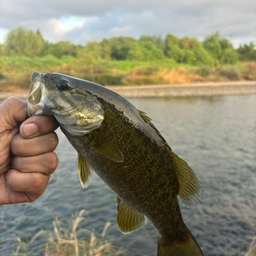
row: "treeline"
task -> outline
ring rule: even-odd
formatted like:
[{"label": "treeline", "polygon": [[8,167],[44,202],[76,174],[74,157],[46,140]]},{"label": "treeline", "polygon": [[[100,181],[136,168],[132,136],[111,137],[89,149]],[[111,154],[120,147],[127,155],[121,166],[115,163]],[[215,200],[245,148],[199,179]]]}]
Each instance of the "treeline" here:
[{"label": "treeline", "polygon": [[40,57],[51,55],[61,59],[64,56],[72,56],[76,58],[90,59],[144,61],[150,62],[159,60],[170,59],[178,63],[183,63],[197,66],[204,65],[212,67],[224,64],[233,64],[239,61],[256,61],[256,51],[254,43],[240,45],[238,49],[235,49],[230,41],[221,37],[218,32],[208,36],[201,43],[197,39],[186,37],[180,39],[173,35],[169,34],[164,38],[160,36],[143,35],[137,40],[130,37],[115,37],[108,39],[104,39],[100,42],[89,42],[85,46],[75,45],[68,41],[61,41],[56,43],[52,43],[44,39],[39,29],[35,32],[21,27],[19,27],[10,31],[7,35],[4,44],[0,45],[0,56],[26,56],[31,58]]}]

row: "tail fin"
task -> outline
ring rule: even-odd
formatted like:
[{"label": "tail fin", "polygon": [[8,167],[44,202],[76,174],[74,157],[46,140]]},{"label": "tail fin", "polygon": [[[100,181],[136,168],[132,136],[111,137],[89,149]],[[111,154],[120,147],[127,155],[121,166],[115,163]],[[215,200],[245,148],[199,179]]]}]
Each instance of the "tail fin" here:
[{"label": "tail fin", "polygon": [[191,233],[189,232],[186,240],[174,241],[170,241],[169,243],[161,240],[161,237],[158,238],[158,252],[157,256],[203,256],[203,254],[199,246]]}]

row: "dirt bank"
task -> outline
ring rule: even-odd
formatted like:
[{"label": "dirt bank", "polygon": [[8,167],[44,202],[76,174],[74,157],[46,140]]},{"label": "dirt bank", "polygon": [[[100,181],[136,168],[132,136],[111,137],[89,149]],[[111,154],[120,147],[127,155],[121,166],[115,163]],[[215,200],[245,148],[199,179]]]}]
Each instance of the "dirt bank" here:
[{"label": "dirt bank", "polygon": [[[203,83],[181,84],[155,85],[128,86],[106,86],[110,89],[125,97],[169,97],[192,96],[200,96],[223,95],[237,95],[252,94],[256,94],[256,81],[243,81],[241,82],[221,82]],[[6,98],[11,96],[15,96],[21,98],[27,98],[28,90],[18,90],[20,91],[6,92],[0,92],[0,98]]]}]

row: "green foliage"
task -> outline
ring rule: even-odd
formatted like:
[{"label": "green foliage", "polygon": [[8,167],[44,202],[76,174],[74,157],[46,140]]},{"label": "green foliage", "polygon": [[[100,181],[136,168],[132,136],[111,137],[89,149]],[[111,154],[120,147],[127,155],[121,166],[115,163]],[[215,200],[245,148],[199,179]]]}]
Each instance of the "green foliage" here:
[{"label": "green foliage", "polygon": [[91,42],[87,43],[86,47],[82,48],[77,54],[77,58],[90,59],[100,59],[101,57],[101,45],[99,43],[95,41],[96,42]]},{"label": "green foliage", "polygon": [[237,51],[240,56],[240,60],[245,61],[256,61],[256,45],[254,45],[251,41],[251,43],[247,45],[248,44],[240,45],[239,48],[238,47]]},{"label": "green foliage", "polygon": [[133,43],[127,57],[128,60],[135,61],[152,61],[164,59],[164,55],[162,51],[159,49],[157,49],[153,43],[149,41],[139,41],[134,43]]},{"label": "green foliage", "polygon": [[202,44],[212,57],[216,65],[217,64],[234,64],[238,61],[239,57],[239,56],[231,43],[226,39],[221,38],[219,32],[217,32],[212,35],[206,37]]},{"label": "green foliage", "polygon": [[3,44],[0,44],[0,56],[6,56],[8,53],[7,47]]},{"label": "green foliage", "polygon": [[34,31],[30,30],[20,27],[17,28],[12,30],[7,34],[6,42],[5,40],[5,45],[7,49],[9,55],[15,55],[31,57],[37,57],[41,51],[43,46],[44,42],[43,38],[39,30],[35,33]]},{"label": "green foliage", "polygon": [[4,56],[0,57],[0,70],[4,70],[3,69],[7,72],[14,72],[12,71],[19,72],[39,70],[44,70],[49,69],[53,67],[59,66],[72,61],[74,59],[73,58],[69,56],[59,59],[54,56],[50,55],[39,58],[31,58],[23,56]]},{"label": "green foliage", "polygon": [[136,40],[130,37],[115,37],[110,39],[109,38],[111,49],[111,59],[119,60],[123,60],[127,59],[128,52],[130,51],[132,45],[135,41]]},{"label": "green foliage", "polygon": [[101,46],[101,57],[106,60],[110,60],[111,58],[111,45],[109,40],[107,39],[103,39],[100,44]]},{"label": "green foliage", "polygon": [[161,36],[153,35],[142,35],[139,40],[140,41],[147,41],[152,42],[155,46],[157,48],[163,51],[164,53],[165,49],[165,43]]},{"label": "green foliage", "polygon": [[221,63],[228,64],[234,64],[239,60],[239,56],[237,52],[232,48],[226,48],[228,49],[224,49],[222,53],[221,59]]},{"label": "green foliage", "polygon": [[169,49],[166,52],[166,56],[180,63],[181,62],[184,60],[184,51],[177,45],[179,44],[176,44],[167,48]]},{"label": "green foliage", "polygon": [[195,49],[202,48],[202,46],[200,42],[198,40],[189,38],[190,37],[184,37],[184,38],[179,40],[178,44],[180,48],[181,49],[186,50],[190,50]]},{"label": "green foliage", "polygon": [[62,58],[64,56],[71,56],[76,57],[77,53],[79,47],[75,45],[68,41],[61,41],[57,43],[52,43],[45,41],[41,51],[39,55],[41,56],[52,55],[58,58]]},{"label": "green foliage", "polygon": [[204,48],[200,47],[201,48],[196,48],[190,51],[194,52],[193,53],[195,61],[193,62],[186,62],[189,64],[197,66],[202,65],[207,65],[211,67],[215,65],[214,64],[212,57],[210,55]]},{"label": "green foliage", "polygon": [[185,63],[196,66],[203,65],[213,66],[214,64],[212,58],[207,51],[206,51],[198,40],[186,37],[180,40],[179,39],[172,36],[169,36],[169,40],[173,42],[175,42],[175,44],[171,45],[168,46],[168,50],[166,52],[167,57],[168,57],[180,63]]}]

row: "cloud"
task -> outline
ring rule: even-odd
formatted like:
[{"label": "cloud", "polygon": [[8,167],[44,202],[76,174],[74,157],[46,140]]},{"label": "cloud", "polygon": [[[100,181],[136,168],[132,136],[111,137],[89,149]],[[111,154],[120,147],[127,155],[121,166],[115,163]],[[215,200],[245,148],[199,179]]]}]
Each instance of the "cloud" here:
[{"label": "cloud", "polygon": [[75,43],[84,44],[89,41],[97,40],[98,41],[115,36],[127,36],[138,37],[144,34],[152,34],[164,36],[169,33],[173,34],[179,37],[187,36],[202,39],[206,36],[216,31],[220,31],[221,35],[232,40],[237,45],[241,42],[247,42],[255,40],[256,20],[256,0],[250,0],[239,1],[235,0],[163,0],[131,0],[127,1],[115,0],[96,0],[92,1],[76,0],[46,0],[42,1],[32,0],[0,0],[0,36],[2,31],[6,31],[21,26],[35,30],[39,28],[45,38],[51,41],[69,40]]}]

